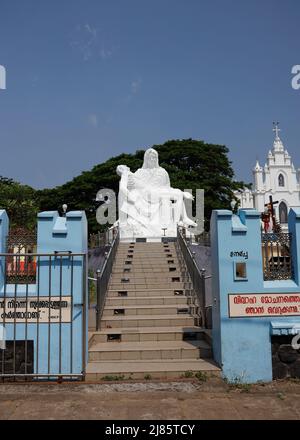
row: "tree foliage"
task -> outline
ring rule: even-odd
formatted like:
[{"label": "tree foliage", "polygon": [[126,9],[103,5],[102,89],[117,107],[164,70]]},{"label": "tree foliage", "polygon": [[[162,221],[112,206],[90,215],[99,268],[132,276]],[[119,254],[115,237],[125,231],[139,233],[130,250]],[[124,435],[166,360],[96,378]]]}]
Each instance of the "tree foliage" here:
[{"label": "tree foliage", "polygon": [[29,229],[33,229],[36,224],[36,217],[39,210],[39,202],[35,190],[29,186],[23,185],[8,178],[0,177],[0,208],[6,210],[10,220],[10,225],[13,227],[20,227]]},{"label": "tree foliage", "polygon": [[[101,189],[105,188],[114,190],[117,195],[120,177],[116,173],[117,165],[126,164],[133,172],[142,166],[144,153],[145,150],[141,149],[134,154],[121,154],[93,167],[91,171],[86,171],[63,185],[50,189],[36,190],[26,185],[22,185],[7,178],[0,178],[0,208],[6,209],[13,225],[31,228],[36,224],[36,215],[38,211],[49,210],[60,210],[65,202],[68,206],[68,210],[86,210],[89,222],[89,232],[95,232],[101,228],[97,222],[95,213],[97,206],[95,200],[97,192]],[[228,157],[228,147],[221,145],[207,144],[202,141],[190,139],[171,140],[161,145],[153,145],[159,154],[160,165],[166,169],[169,174],[172,187],[182,189],[205,189],[205,212],[206,228],[208,228],[212,209],[228,209],[233,198],[233,191],[244,187],[245,183],[234,181],[234,173]]]},{"label": "tree foliage", "polygon": [[[153,145],[159,154],[160,165],[166,169],[169,174],[172,187],[182,189],[205,189],[205,211],[206,227],[208,227],[212,209],[230,208],[230,203],[233,197],[233,191],[243,187],[245,183],[234,181],[234,173],[228,157],[228,147],[221,145],[208,144],[201,141],[190,139],[183,140],[171,140],[161,145]],[[134,154],[124,154],[114,157],[103,163],[95,166],[91,171],[87,171],[76,177],[71,181],[57,188],[38,191],[37,193],[41,210],[59,209],[63,203],[68,203],[68,209],[85,209],[88,216],[90,233],[100,229],[95,216],[95,198],[98,191],[104,188],[113,189],[117,194],[119,185],[119,177],[116,173],[116,167],[121,164],[129,166],[132,171],[136,171],[143,163],[144,150],[139,150]]]}]

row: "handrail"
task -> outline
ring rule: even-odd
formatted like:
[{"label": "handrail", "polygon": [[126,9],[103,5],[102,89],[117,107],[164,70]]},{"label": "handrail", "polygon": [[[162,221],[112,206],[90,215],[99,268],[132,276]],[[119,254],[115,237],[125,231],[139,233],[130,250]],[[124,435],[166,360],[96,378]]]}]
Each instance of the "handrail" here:
[{"label": "handrail", "polygon": [[118,228],[114,228],[114,237],[110,248],[105,258],[105,260],[101,270],[97,270],[97,295],[96,318],[96,330],[98,331],[100,327],[100,324],[106,299],[107,289],[112,271],[114,260],[118,246],[119,242],[119,232]]},{"label": "handrail", "polygon": [[178,227],[177,232],[177,238],[184,260],[190,276],[192,281],[193,288],[196,294],[198,301],[202,318],[202,327],[206,327],[206,313],[205,284],[205,280],[210,277],[206,275],[206,269],[199,269],[196,263],[194,255],[189,248],[183,235],[181,228]]}]

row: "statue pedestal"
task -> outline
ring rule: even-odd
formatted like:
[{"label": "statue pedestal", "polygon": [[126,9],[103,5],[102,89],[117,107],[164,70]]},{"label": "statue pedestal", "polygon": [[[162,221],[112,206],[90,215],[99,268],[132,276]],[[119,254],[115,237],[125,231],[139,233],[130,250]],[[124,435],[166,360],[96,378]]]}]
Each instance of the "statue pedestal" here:
[{"label": "statue pedestal", "polygon": [[119,227],[120,238],[120,242],[134,242],[138,241],[151,242],[161,242],[164,238],[168,239],[169,238],[177,238],[177,225],[172,225],[172,227],[166,228],[161,228],[160,234],[158,230],[156,231],[151,231],[144,233],[139,232],[141,231],[135,231],[126,224],[124,225],[120,224]]}]

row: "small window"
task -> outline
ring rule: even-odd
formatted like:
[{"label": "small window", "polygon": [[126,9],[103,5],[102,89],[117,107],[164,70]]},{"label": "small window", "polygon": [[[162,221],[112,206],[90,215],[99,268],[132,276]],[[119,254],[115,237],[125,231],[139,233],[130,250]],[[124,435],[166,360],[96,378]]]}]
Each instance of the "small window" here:
[{"label": "small window", "polygon": [[285,180],[283,174],[280,174],[278,178],[278,183],[279,187],[284,187],[285,185]]},{"label": "small window", "polygon": [[235,280],[247,280],[247,267],[246,262],[235,262],[234,265],[234,276]]}]

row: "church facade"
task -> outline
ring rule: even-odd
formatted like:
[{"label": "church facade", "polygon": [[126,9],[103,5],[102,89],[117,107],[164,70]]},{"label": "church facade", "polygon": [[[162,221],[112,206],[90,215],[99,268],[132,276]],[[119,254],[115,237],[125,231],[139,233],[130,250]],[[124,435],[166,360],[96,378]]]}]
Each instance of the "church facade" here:
[{"label": "church facade", "polygon": [[280,130],[277,123],[274,128],[275,136],[272,150],[269,151],[264,167],[257,161],[253,171],[253,189],[246,188],[241,191],[236,191],[235,196],[239,202],[239,207],[244,208],[254,208],[261,212],[265,211],[266,204],[268,204],[271,196],[277,203],[274,205],[276,217],[281,224],[283,229],[287,229],[288,213],[291,207],[300,207],[300,169],[295,169],[294,165],[288,152],[285,148],[282,141],[279,136]]}]

